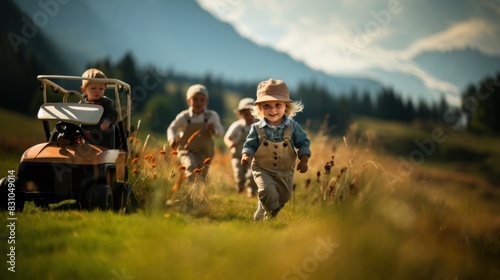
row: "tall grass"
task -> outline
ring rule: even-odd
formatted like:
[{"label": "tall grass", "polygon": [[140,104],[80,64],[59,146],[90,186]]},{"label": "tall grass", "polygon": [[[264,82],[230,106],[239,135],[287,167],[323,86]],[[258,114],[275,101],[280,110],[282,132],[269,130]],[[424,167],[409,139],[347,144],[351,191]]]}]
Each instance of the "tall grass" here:
[{"label": "tall grass", "polygon": [[[333,138],[325,135],[310,133],[312,154],[308,173],[296,173],[293,197],[275,220],[260,222],[252,221],[257,199],[249,199],[234,192],[229,154],[219,149],[210,161],[210,180],[205,185],[199,182],[191,184],[183,180],[183,171],[175,155],[165,144],[165,140],[137,131],[130,140],[129,179],[143,208],[136,213],[127,215],[61,209],[56,206],[44,211],[29,204],[24,214],[19,212],[16,244],[18,269],[15,275],[0,269],[0,278],[89,279],[236,279],[498,279],[500,275],[500,218],[499,193],[477,178],[455,171],[418,168],[411,174],[398,174],[399,162],[392,157],[376,153],[369,143],[377,141],[365,135],[348,134],[344,137]],[[6,250],[5,238],[2,238],[2,253]]]}]

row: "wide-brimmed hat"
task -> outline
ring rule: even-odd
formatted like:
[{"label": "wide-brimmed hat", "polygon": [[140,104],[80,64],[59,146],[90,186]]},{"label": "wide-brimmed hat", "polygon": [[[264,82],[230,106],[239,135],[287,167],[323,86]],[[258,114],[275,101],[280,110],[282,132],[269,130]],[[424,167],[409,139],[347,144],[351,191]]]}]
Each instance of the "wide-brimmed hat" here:
[{"label": "wide-brimmed hat", "polygon": [[281,101],[288,102],[293,101],[289,97],[289,91],[286,85],[283,81],[274,79],[270,79],[260,83],[257,88],[257,99],[255,102],[255,104],[262,102],[269,101]]},{"label": "wide-brimmed hat", "polygon": [[208,92],[207,88],[203,85],[199,84],[195,84],[195,85],[190,86],[187,91],[186,98],[188,100],[192,98],[196,93],[201,93],[205,95],[208,100]]},{"label": "wide-brimmed hat", "polygon": [[253,98],[244,98],[240,100],[237,108],[233,110],[235,113],[246,109],[252,109],[255,101]]}]

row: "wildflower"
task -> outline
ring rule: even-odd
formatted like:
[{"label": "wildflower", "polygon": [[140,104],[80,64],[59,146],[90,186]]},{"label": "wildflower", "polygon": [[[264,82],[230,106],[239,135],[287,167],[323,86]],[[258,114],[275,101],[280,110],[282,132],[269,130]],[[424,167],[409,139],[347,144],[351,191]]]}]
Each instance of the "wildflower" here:
[{"label": "wildflower", "polygon": [[341,176],[347,171],[347,167],[344,166],[340,171],[340,172],[337,177],[339,180]]},{"label": "wildflower", "polygon": [[209,163],[211,159],[212,158],[207,158],[203,161],[203,165],[205,165]]},{"label": "wildflower", "polygon": [[162,154],[166,154],[166,150],[163,149],[159,151],[159,154],[164,155]]},{"label": "wildflower", "polygon": [[152,155],[148,153],[148,155],[147,153],[144,157],[144,159],[148,159],[152,157]]},{"label": "wildflower", "polygon": [[134,174],[137,174],[138,173],[138,169],[136,168],[132,170],[133,175]]},{"label": "wildflower", "polygon": [[174,150],[169,153],[172,155],[177,155],[178,154],[177,150]]},{"label": "wildflower", "polygon": [[132,164],[136,164],[138,162],[139,158],[135,157],[137,158],[134,158],[131,162]]},{"label": "wildflower", "polygon": [[172,186],[172,191],[177,192],[180,188],[183,181],[184,180],[188,177],[185,176],[184,170],[186,169],[185,166],[181,165],[180,167],[184,167],[182,168],[184,169],[178,168],[184,172],[182,172],[180,173],[173,187]]},{"label": "wildflower", "polygon": [[152,179],[156,179],[157,178],[157,174],[155,173],[154,172],[151,176]]},{"label": "wildflower", "polygon": [[307,179],[306,182],[305,188],[307,189],[310,185],[311,181],[311,179]]},{"label": "wildflower", "polygon": [[153,168],[155,168],[157,165],[156,161],[155,163],[154,161],[150,166]]},{"label": "wildflower", "polygon": [[193,171],[194,174],[198,174],[202,172],[205,168],[204,166],[200,168],[195,168]]},{"label": "wildflower", "polygon": [[186,145],[192,142],[197,135],[201,132],[201,129],[199,129],[193,133],[188,139]]},{"label": "wildflower", "polygon": [[182,171],[186,170],[186,167],[183,165],[181,165],[177,168],[180,168],[178,169]]},{"label": "wildflower", "polygon": [[177,192],[180,188],[180,183],[178,183],[176,182],[172,188],[172,191]]},{"label": "wildflower", "polygon": [[330,174],[331,170],[334,165],[334,156],[332,156],[332,159],[326,163],[324,167],[325,171],[325,173],[326,175]]}]

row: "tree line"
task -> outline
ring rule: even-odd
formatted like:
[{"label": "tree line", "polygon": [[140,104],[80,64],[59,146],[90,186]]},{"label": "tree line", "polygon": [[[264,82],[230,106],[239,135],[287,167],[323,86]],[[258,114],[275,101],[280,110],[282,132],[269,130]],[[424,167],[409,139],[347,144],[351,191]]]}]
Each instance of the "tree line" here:
[{"label": "tree line", "polygon": [[[461,122],[469,130],[482,133],[491,132],[500,132],[500,126],[498,122],[500,111],[495,109],[500,103],[500,72],[494,76],[486,77],[477,84],[471,84],[462,94],[462,107],[453,107],[448,104],[443,95],[437,103],[429,103],[423,100],[415,103],[410,99],[406,100],[392,88],[383,88],[376,93],[352,91],[348,93],[334,93],[313,81],[301,81],[291,93],[292,100],[301,100],[305,107],[305,111],[295,116],[296,120],[312,129],[324,128],[327,123],[328,132],[337,134],[345,131],[355,116],[363,116],[388,120],[407,122],[418,120],[425,120],[444,123],[455,126]],[[187,108],[185,97],[185,88],[191,84],[198,83],[204,84],[210,92],[209,107],[219,113],[222,120],[234,119],[233,108],[228,107],[226,100],[228,93],[235,94],[239,97],[255,97],[256,87],[260,81],[250,82],[228,82],[209,73],[201,77],[180,74],[171,69],[164,70],[149,66],[139,68],[131,53],[126,53],[122,59],[113,64],[108,58],[88,64],[88,68],[95,67],[104,71],[108,77],[118,78],[130,84],[132,88],[133,106],[134,113],[142,116],[148,129],[158,133],[164,133],[166,128],[180,110]],[[23,88],[24,96],[31,95],[31,109],[27,109],[26,103],[14,98],[10,103],[2,103],[2,107],[34,116],[40,102],[35,72],[47,68],[32,59],[30,63],[24,63],[23,72],[16,71],[14,80],[24,79]],[[34,76],[26,78],[26,73]]]}]

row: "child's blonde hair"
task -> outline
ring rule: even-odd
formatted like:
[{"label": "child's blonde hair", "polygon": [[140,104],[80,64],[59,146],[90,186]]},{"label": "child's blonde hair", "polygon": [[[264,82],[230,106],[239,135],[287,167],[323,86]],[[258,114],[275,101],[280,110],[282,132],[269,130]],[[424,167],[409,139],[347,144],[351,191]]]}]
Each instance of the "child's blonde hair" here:
[{"label": "child's blonde hair", "polygon": [[[107,78],[105,74],[100,70],[95,68],[91,68],[87,70],[82,74],[82,78]],[[89,83],[92,81],[88,80],[82,80],[82,88],[86,88]]]},{"label": "child's blonde hair", "polygon": [[[285,110],[285,114],[288,118],[292,118],[298,113],[303,111],[304,107],[304,106],[301,101],[290,101],[288,102],[284,102],[286,106]],[[262,103],[259,103],[255,104],[252,110],[252,115],[256,118],[260,120],[264,119],[264,114],[262,108]]]}]

